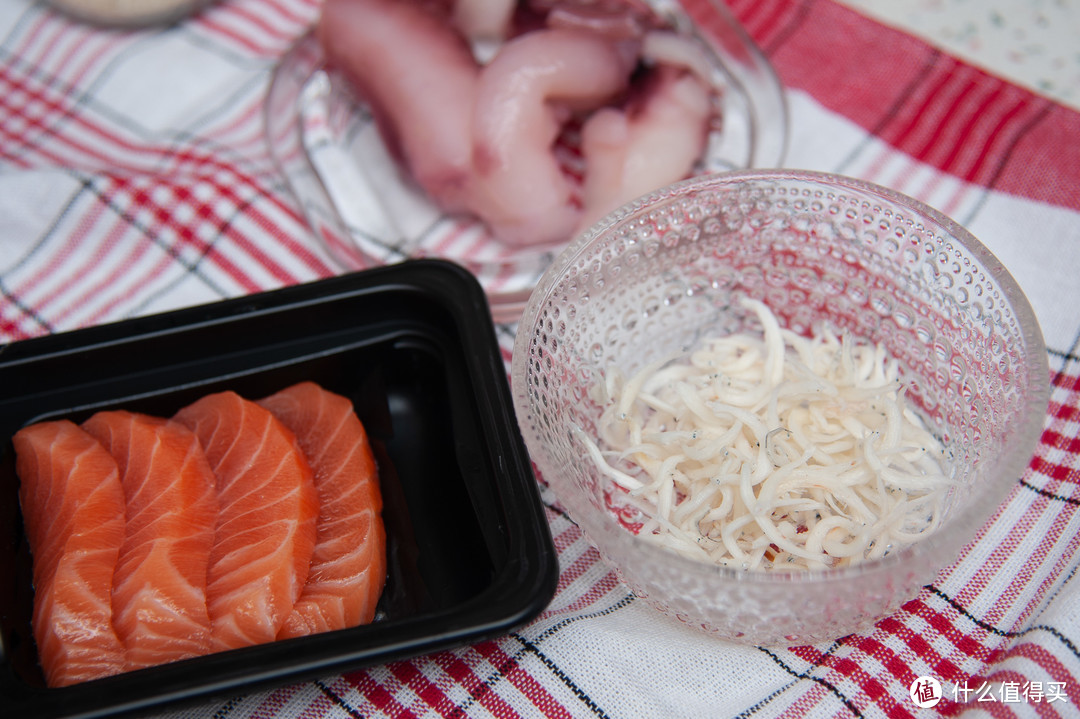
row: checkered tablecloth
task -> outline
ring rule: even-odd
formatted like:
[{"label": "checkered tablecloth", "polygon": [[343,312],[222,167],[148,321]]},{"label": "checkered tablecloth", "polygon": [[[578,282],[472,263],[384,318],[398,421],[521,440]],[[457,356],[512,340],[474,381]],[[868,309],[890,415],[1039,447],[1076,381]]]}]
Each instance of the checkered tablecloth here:
[{"label": "checkered tablecloth", "polygon": [[[459,649],[176,711],[172,717],[534,716],[661,717],[796,716],[919,716],[921,712],[1007,716],[1080,716],[1080,420],[1080,114],[1010,84],[828,0],[726,0],[769,57],[789,92],[792,131],[787,166],[838,172],[866,179],[923,199],[968,227],[1000,258],[1029,296],[1046,336],[1053,387],[1043,437],[1029,466],[977,542],[932,584],[871,632],[816,646],[778,649],[729,646],[658,615],[621,585],[543,489],[561,566],[558,594],[540,618],[506,636]],[[315,241],[272,164],[262,131],[263,101],[275,62],[316,20],[318,0],[225,0],[180,25],[139,32],[112,32],[77,24],[30,0],[6,0],[0,4],[0,340],[9,341],[313,280],[339,271],[333,260]],[[934,710],[918,710],[908,694],[913,681],[926,675],[940,681],[945,698]],[[712,10],[702,0],[687,3],[708,32]],[[509,362],[514,326],[498,326],[501,345]]]}]

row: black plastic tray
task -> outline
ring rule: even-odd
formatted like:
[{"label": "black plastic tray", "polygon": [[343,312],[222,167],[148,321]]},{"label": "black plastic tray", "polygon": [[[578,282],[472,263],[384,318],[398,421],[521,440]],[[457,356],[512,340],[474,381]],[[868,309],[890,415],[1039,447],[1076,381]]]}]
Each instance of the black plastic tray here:
[{"label": "black plastic tray", "polygon": [[[516,427],[506,374],[483,291],[471,274],[444,260],[417,260],[232,300],[0,346],[0,528],[0,716],[30,718],[117,716],[317,677],[469,643],[502,634],[536,616],[554,595],[558,575],[557,559],[526,450]],[[258,399],[305,378],[352,399],[379,459],[388,539],[388,578],[375,623],[366,626],[221,653],[61,688],[44,687],[30,625],[32,598],[30,555],[22,532],[11,436],[27,423],[62,416],[79,422],[97,410],[116,407],[166,416],[208,392],[227,389]]]}]

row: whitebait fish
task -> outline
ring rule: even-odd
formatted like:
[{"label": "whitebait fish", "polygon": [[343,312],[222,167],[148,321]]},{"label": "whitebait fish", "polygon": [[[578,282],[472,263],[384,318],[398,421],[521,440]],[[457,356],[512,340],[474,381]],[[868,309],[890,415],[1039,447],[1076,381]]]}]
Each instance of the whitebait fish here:
[{"label": "whitebait fish", "polygon": [[598,425],[598,441],[578,433],[587,455],[620,488],[616,497],[632,504],[644,518],[638,536],[690,557],[747,570],[791,570],[839,567],[877,558],[932,533],[940,524],[951,482],[942,471],[943,446],[908,405],[896,364],[879,345],[858,342],[826,330],[810,339],[781,328],[771,311],[756,299],[742,302],[757,315],[764,331],[759,335],[739,334],[709,339],[687,356],[649,365],[628,379],[615,370],[593,389],[595,399],[605,408]]}]

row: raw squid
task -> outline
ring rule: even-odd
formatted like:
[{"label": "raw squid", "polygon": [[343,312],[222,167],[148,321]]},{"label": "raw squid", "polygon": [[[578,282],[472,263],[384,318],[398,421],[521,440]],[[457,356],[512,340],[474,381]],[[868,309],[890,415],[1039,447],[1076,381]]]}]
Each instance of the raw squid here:
[{"label": "raw squid", "polygon": [[611,107],[600,109],[588,119],[582,129],[582,151],[587,167],[583,188],[584,215],[581,224],[582,230],[626,202],[687,176],[705,148],[712,110],[711,94],[694,74],[672,66],[662,65],[653,71],[641,95],[624,110]]},{"label": "raw squid", "polygon": [[581,210],[573,201],[574,189],[551,149],[561,127],[575,111],[591,110],[613,99],[626,88],[635,57],[635,49],[592,33],[575,30],[551,29],[531,32],[507,42],[481,75],[473,126],[475,180],[468,207],[486,220],[494,234],[509,245],[543,244],[565,240],[580,221]]},{"label": "raw squid", "polygon": [[467,182],[471,172],[471,122],[479,68],[468,44],[437,6],[400,0],[326,0],[316,33],[329,61],[341,69],[371,108],[386,143],[410,171],[414,179],[435,202],[448,211],[463,210]]},{"label": "raw squid", "polygon": [[[496,239],[511,247],[551,245],[569,240],[572,234],[627,200],[687,176],[702,153],[715,111],[709,64],[698,47],[679,34],[662,30],[644,5],[629,0],[326,0],[317,33],[330,61],[341,68],[370,107],[388,145],[421,188],[445,212],[470,214],[482,220]],[[555,149],[576,136],[567,130],[571,122],[581,125],[584,172],[572,173]]]}]

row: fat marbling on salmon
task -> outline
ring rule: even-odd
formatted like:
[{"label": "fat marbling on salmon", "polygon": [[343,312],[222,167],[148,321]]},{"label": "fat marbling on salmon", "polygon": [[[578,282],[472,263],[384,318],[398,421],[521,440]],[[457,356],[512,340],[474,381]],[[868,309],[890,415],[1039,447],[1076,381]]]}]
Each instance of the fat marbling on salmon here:
[{"label": "fat marbling on salmon", "polygon": [[327,390],[312,382],[301,382],[259,401],[294,432],[314,471],[314,479],[320,502],[316,542],[309,576],[298,601],[279,632],[279,639],[356,626],[372,622],[386,578],[386,538],[381,515],[382,501],[376,464],[365,430],[349,399]]},{"label": "fat marbling on salmon", "polygon": [[229,391],[207,395],[179,411],[174,417],[197,435],[216,476],[219,514],[208,568],[207,600],[212,629],[212,646],[215,651],[273,642],[300,595],[307,578],[315,542],[318,499],[310,467],[292,432],[264,408]]},{"label": "fat marbling on salmon", "polygon": [[207,567],[218,513],[215,489],[215,477],[199,441],[189,429],[175,421],[121,410],[97,412],[81,426],[101,442],[117,462],[126,503],[125,535],[114,577],[112,601],[114,626],[125,648],[125,668],[131,670],[202,655],[210,650],[211,629],[206,600]]},{"label": "fat marbling on salmon", "polygon": [[69,420],[38,422],[19,431],[13,437],[25,534],[32,552],[34,585],[33,628],[43,672],[48,686],[64,686],[118,673],[124,669],[124,647],[113,629],[111,603],[114,571],[124,536],[124,498],[116,462],[96,439]]}]

